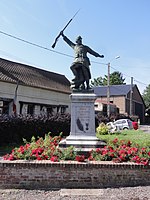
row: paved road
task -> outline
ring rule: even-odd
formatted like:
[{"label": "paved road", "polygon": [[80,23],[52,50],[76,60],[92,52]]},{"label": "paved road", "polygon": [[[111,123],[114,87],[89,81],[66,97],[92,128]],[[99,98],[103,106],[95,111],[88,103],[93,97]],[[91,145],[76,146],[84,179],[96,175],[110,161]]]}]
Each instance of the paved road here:
[{"label": "paved road", "polygon": [[150,133],[150,125],[140,125],[139,129],[142,130],[147,133]]},{"label": "paved road", "polygon": [[150,186],[146,186],[142,187],[138,186],[140,187],[135,187],[115,188],[95,189],[70,189],[50,190],[17,190],[19,189],[13,190],[0,190],[0,200],[150,200]]}]

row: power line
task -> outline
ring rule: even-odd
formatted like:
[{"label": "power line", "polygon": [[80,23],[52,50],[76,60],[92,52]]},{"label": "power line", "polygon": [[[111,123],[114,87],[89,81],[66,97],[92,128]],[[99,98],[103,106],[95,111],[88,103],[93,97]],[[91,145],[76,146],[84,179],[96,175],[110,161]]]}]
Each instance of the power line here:
[{"label": "power line", "polygon": [[[42,49],[50,51],[54,53],[55,53],[69,57],[72,57],[73,59],[73,56],[67,54],[57,51],[50,49],[46,47],[40,46],[42,45],[36,44],[34,43],[23,39],[15,36],[2,31],[0,31],[0,33],[10,37],[12,38],[20,41],[31,45],[34,46],[35,46]],[[90,61],[93,63],[105,65],[108,65],[106,63],[102,63],[93,61]]]},{"label": "power line", "polygon": [[18,40],[31,45],[34,46],[35,46],[39,48],[53,52],[59,54],[70,57],[74,57],[73,56],[60,52],[50,49],[46,47],[44,47],[42,46],[28,41],[20,38],[12,35],[4,32],[2,31],[0,31],[0,33],[10,37],[14,39]]},{"label": "power line", "polygon": [[92,63],[105,65],[107,66],[109,64],[99,62],[93,61],[91,61]]},{"label": "power line", "polygon": [[[131,78],[132,77],[126,74],[122,73],[122,75],[126,76]],[[111,68],[118,71],[119,70],[115,68],[111,66],[110,66]]]},{"label": "power line", "polygon": [[134,80],[134,81],[139,83],[140,84],[144,84],[142,85],[148,86],[148,84],[146,84],[135,79]]},{"label": "power line", "polygon": [[[140,84],[142,84],[146,86],[148,86],[148,84],[144,83],[139,81],[134,78],[134,81]],[[128,75],[124,73],[121,74],[127,77],[132,78],[133,76]],[[118,71],[117,69],[111,66],[111,68]]]},{"label": "power line", "polygon": [[38,65],[34,63],[33,63],[30,61],[25,60],[19,57],[7,52],[0,49],[0,53],[1,51],[3,55],[7,57],[12,58],[12,60],[16,61],[16,60],[20,62],[22,62],[26,64],[28,63],[30,65]]},{"label": "power line", "polygon": [[[7,36],[20,41],[31,45],[45,50],[55,53],[65,56],[73,58],[73,56],[67,54],[57,51],[50,49],[46,47],[44,47],[38,44],[31,42],[15,36],[2,31],[0,31],[0,33]],[[93,63],[104,65],[108,66],[107,65],[109,64],[99,62],[91,61]],[[135,81],[146,86],[149,85],[144,83],[143,83],[134,79],[134,81]],[[132,77],[123,73],[122,74],[124,75],[131,78]],[[118,71],[117,69],[111,66],[110,66],[111,68]]]}]

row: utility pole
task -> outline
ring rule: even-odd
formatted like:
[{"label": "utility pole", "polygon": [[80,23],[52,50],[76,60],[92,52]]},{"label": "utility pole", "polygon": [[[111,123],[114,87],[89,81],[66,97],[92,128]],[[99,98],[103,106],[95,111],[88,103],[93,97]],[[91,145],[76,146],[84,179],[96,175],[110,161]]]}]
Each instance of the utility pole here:
[{"label": "utility pole", "polygon": [[134,115],[133,114],[133,77],[131,77],[131,83],[130,96],[130,116]]},{"label": "utility pole", "polygon": [[108,68],[108,73],[107,77],[108,75],[107,80],[107,115],[109,119],[110,115],[110,63],[112,60],[120,58],[120,56],[117,56],[113,59],[107,64]]},{"label": "utility pole", "polygon": [[109,119],[110,115],[110,61],[108,64],[108,73],[107,77],[108,75],[107,80],[107,115]]}]

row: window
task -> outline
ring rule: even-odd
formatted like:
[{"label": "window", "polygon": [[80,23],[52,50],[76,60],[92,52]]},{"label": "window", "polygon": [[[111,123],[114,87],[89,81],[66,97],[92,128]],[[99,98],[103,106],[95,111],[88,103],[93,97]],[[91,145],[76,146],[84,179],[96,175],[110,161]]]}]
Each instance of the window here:
[{"label": "window", "polygon": [[65,113],[66,109],[66,107],[61,107],[61,113]]},{"label": "window", "polygon": [[9,114],[9,105],[10,101],[0,101],[0,112],[1,116],[3,114]]},{"label": "window", "polygon": [[34,113],[34,105],[32,104],[28,104],[27,114],[33,115]]}]

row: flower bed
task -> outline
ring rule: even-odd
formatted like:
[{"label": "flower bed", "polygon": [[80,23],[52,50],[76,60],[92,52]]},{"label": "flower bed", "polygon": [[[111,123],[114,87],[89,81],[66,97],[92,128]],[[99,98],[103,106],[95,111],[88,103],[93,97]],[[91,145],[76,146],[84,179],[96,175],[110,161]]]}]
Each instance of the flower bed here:
[{"label": "flower bed", "polygon": [[150,161],[150,149],[148,148],[139,148],[138,145],[134,146],[132,146],[132,142],[130,141],[127,142],[123,141],[119,141],[116,137],[116,139],[112,141],[112,143],[108,145],[103,148],[99,148],[95,150],[90,151],[88,157],[86,157],[83,155],[78,155],[76,151],[75,153],[74,147],[71,146],[62,150],[62,149],[59,148],[59,143],[62,138],[60,133],[60,136],[51,137],[50,134],[46,134],[44,139],[42,137],[37,140],[33,137],[32,136],[31,142],[26,142],[28,141],[24,140],[25,145],[21,146],[18,148],[14,148],[11,153],[4,156],[4,160],[12,160],[10,161],[17,160],[49,160],[55,162],[57,162],[63,160],[74,160],[79,162],[83,162],[87,160],[92,161],[103,161],[124,162],[134,162],[138,164],[148,165]]}]

